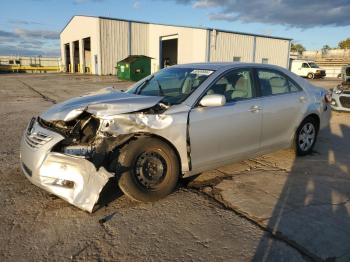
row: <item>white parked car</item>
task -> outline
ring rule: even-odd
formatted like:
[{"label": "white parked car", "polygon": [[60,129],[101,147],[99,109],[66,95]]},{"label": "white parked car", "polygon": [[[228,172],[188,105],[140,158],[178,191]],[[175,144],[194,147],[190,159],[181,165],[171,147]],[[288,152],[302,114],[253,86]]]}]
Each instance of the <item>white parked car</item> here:
[{"label": "white parked car", "polygon": [[325,77],[326,75],[326,71],[318,66],[315,62],[311,61],[303,60],[293,60],[291,66],[291,71],[297,75],[301,76],[302,77],[307,77],[308,79],[321,78]]},{"label": "white parked car", "polygon": [[91,212],[103,188],[110,177],[115,176],[119,179],[119,186],[124,193],[131,198],[140,201],[154,201],[166,196],[174,190],[179,178],[197,174],[229,163],[267,153],[275,150],[294,146],[298,155],[305,155],[311,152],[316,141],[319,130],[328,125],[330,113],[330,98],[324,89],[318,88],[287,70],[276,66],[259,64],[231,63],[201,63],[172,66],[162,70],[138,82],[126,92],[120,92],[112,89],[72,99],[55,105],[39,116],[32,119],[24,133],[21,144],[21,168],[26,177],[34,184],[66,200],[74,205]]}]

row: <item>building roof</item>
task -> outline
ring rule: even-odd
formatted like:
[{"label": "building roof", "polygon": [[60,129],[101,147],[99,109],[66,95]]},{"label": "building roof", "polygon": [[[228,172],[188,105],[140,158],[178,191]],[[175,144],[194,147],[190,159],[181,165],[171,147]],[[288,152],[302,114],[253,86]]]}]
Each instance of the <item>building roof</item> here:
[{"label": "building roof", "polygon": [[170,26],[188,28],[198,29],[211,30],[211,31],[215,30],[218,32],[222,32],[238,34],[243,35],[253,36],[260,37],[276,39],[285,40],[291,41],[293,39],[289,38],[286,38],[282,37],[265,35],[261,34],[254,34],[243,32],[226,30],[214,28],[204,27],[187,26],[183,25],[166,24],[160,23],[155,23],[143,21],[133,20],[129,20],[125,19],[108,17],[100,16],[77,15],[76,15],[72,17],[61,31],[61,33],[62,33],[74,17],[78,16],[83,17],[88,17],[100,19],[113,20],[119,21],[130,22],[148,24],[153,24],[157,25]]}]

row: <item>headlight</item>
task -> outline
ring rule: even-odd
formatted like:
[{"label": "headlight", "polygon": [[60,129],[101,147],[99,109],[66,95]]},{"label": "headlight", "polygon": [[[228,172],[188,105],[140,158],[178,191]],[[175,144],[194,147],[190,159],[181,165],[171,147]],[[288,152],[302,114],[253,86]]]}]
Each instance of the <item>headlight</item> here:
[{"label": "headlight", "polygon": [[332,91],[336,94],[341,94],[343,91],[344,90],[336,88]]}]

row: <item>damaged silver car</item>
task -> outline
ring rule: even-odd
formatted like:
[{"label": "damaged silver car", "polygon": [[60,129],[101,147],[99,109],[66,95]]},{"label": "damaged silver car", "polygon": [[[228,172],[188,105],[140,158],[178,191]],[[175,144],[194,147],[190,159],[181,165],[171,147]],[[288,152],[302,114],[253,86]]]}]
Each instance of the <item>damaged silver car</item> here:
[{"label": "damaged silver car", "polygon": [[333,110],[338,111],[350,112],[350,65],[349,65],[342,67],[342,83],[333,89],[332,100],[331,105]]},{"label": "damaged silver car", "polygon": [[66,200],[79,208],[92,212],[101,191],[111,177],[116,176],[122,191],[132,199],[140,201],[154,201],[164,197],[174,190],[180,178],[196,174],[232,162],[270,152],[282,148],[294,146],[298,155],[305,155],[312,151],[319,130],[328,124],[330,113],[329,107],[330,97],[324,89],[314,87],[305,80],[282,68],[270,65],[235,63],[204,63],[173,66],[162,70],[138,82],[124,93],[111,88],[56,104],[43,114],[31,120],[23,136],[21,144],[21,168],[26,177],[34,184]]}]

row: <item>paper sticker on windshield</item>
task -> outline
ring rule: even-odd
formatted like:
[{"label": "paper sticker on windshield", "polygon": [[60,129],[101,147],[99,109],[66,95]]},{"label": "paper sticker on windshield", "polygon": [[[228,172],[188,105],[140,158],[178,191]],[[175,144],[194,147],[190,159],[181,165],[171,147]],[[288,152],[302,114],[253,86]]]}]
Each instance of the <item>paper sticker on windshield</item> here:
[{"label": "paper sticker on windshield", "polygon": [[193,70],[191,73],[191,74],[204,75],[208,76],[210,75],[215,71],[209,70]]}]

